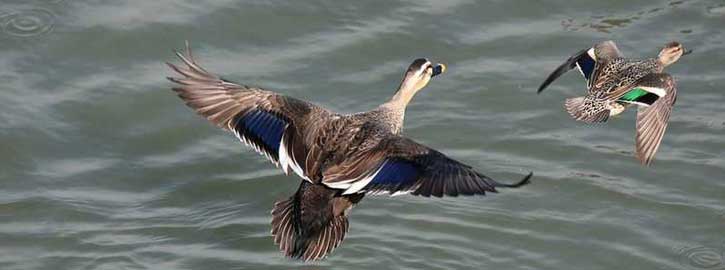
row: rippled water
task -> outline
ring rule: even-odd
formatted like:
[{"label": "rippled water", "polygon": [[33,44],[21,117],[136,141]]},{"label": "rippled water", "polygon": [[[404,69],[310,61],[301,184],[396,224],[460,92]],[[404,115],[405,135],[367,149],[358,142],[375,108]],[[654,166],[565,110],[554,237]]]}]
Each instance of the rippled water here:
[{"label": "rippled water", "polygon": [[[299,1],[149,1],[3,0],[0,4],[0,123],[0,269],[613,269],[725,269],[725,51],[725,1],[379,1],[373,2]],[[163,62],[173,60],[172,49],[181,48],[188,38],[196,50],[197,58],[210,69],[236,81],[261,86],[347,112],[366,111],[390,97],[409,61],[422,56],[448,64],[448,73],[436,78],[413,102],[406,118],[405,134],[474,166],[492,177],[511,181],[532,169],[536,174],[532,186],[491,196],[427,199],[408,196],[367,198],[352,212],[350,233],[344,243],[326,261],[305,264],[283,258],[269,235],[272,203],[294,192],[300,179],[286,176],[228,135],[194,114],[172,94]],[[633,157],[633,110],[603,126],[589,127],[573,122],[562,108],[563,98],[581,94],[584,86],[577,74],[568,74],[540,96],[534,89],[569,54],[604,39],[615,39],[626,56],[653,56],[666,41],[679,40],[695,51],[668,70],[678,79],[680,95],[667,133],[652,168],[641,167]]]}]

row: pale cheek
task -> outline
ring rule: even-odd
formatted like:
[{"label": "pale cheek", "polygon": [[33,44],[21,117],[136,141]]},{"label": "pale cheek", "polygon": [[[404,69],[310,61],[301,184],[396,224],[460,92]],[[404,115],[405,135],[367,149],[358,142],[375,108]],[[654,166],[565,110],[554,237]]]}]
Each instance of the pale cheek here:
[{"label": "pale cheek", "polygon": [[429,80],[430,79],[425,79],[421,81],[418,85],[418,89],[420,89],[424,87],[428,84]]}]

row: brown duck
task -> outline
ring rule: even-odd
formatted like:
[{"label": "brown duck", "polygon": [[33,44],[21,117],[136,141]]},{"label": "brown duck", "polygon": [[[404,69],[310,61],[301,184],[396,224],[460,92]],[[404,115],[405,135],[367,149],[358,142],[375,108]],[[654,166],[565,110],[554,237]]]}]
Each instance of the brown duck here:
[{"label": "brown duck", "polygon": [[678,61],[681,56],[689,54],[693,50],[687,50],[678,42],[667,43],[661,50],[657,57],[645,59],[633,59],[625,58],[613,41],[604,41],[589,48],[583,49],[570,57],[547,77],[538,89],[537,93],[541,93],[548,85],[561,76],[574,68],[578,69],[587,82],[587,96],[566,99],[564,106],[569,114],[576,120],[588,123],[598,123],[605,122],[611,117],[619,114],[632,105],[637,105],[635,149],[636,157],[643,165],[650,165],[660,145],[669,121],[670,115],[677,98],[677,90],[675,79],[669,74],[664,72],[665,68]]},{"label": "brown duck", "polygon": [[304,179],[294,195],[276,203],[272,212],[272,233],[275,242],[286,256],[308,260],[321,259],[341,243],[348,229],[348,215],[351,208],[367,194],[396,194],[407,193],[427,197],[470,195],[497,192],[496,188],[515,188],[529,183],[531,173],[515,184],[500,183],[477,172],[471,167],[454,160],[439,152],[401,135],[405,109],[415,93],[427,85],[431,78],[444,72],[445,65],[433,64],[425,59],[417,59],[409,66],[395,95],[388,101],[371,111],[352,114],[339,114],[310,103],[261,89],[233,83],[208,72],[196,63],[187,44],[186,54],[176,53],[184,65],[167,64],[181,77],[168,79],[180,85],[173,89],[194,110],[218,126],[231,132],[288,174],[291,170]]}]

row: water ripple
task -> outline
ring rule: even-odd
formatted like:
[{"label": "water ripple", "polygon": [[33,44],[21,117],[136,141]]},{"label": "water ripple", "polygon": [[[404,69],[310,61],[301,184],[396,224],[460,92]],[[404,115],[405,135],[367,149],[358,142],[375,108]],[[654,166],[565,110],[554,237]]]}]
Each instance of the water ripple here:
[{"label": "water ripple", "polygon": [[39,8],[31,8],[29,9],[25,9],[6,11],[0,10],[0,30],[5,34],[18,37],[28,37],[40,35],[48,33],[52,31],[55,24],[55,17],[52,11]]}]

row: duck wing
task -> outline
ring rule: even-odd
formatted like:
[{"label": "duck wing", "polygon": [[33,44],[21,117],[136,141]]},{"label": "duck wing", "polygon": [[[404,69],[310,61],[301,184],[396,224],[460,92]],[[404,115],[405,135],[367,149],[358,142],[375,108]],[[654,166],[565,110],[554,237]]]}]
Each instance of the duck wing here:
[{"label": "duck wing", "polygon": [[636,121],[636,156],[642,164],[649,165],[652,161],[656,152],[660,145],[667,126],[672,109],[676,101],[677,95],[676,87],[674,79],[668,74],[664,73],[654,73],[641,78],[635,86],[644,89],[648,92],[658,94],[659,98],[653,102],[650,106],[639,106]]},{"label": "duck wing", "polygon": [[595,91],[595,85],[601,85],[603,81],[612,80],[607,75],[616,73],[618,66],[612,66],[608,64],[618,59],[622,60],[623,56],[613,41],[609,40],[610,41],[605,41],[595,45],[592,49],[592,53],[596,59],[596,63],[587,83],[587,86],[590,91]]},{"label": "duck wing", "polygon": [[432,196],[436,197],[479,194],[483,195],[487,192],[497,192],[496,188],[516,188],[529,183],[531,173],[515,184],[506,184],[498,182],[478,172],[470,166],[461,163],[435,150],[402,136],[392,135],[380,141],[374,149],[349,160],[346,164],[331,167],[323,172],[323,183],[329,187],[345,190],[343,194],[367,193],[399,194],[406,193],[427,197]]},{"label": "duck wing", "polygon": [[553,71],[538,88],[537,93],[540,93],[554,81],[564,74],[573,69],[578,69],[586,81],[588,90],[592,86],[592,82],[596,80],[602,69],[609,60],[623,57],[621,53],[613,41],[604,41],[592,47],[581,50],[571,56],[562,64]]},{"label": "duck wing", "polygon": [[261,89],[237,84],[221,78],[207,71],[196,63],[192,55],[187,41],[185,53],[175,52],[183,64],[177,65],[166,63],[181,77],[168,77],[170,81],[179,84],[173,89],[187,105],[216,125],[233,133],[242,141],[253,148],[287,173],[290,169],[301,177],[310,180],[300,164],[304,164],[310,139],[305,137],[333,113],[310,103]]}]

